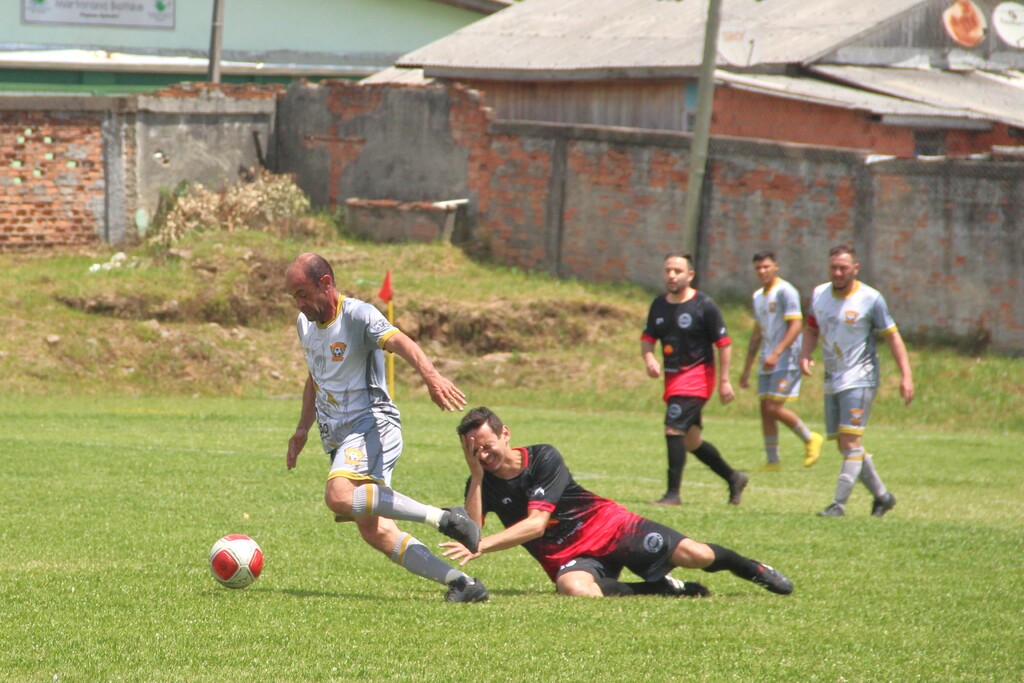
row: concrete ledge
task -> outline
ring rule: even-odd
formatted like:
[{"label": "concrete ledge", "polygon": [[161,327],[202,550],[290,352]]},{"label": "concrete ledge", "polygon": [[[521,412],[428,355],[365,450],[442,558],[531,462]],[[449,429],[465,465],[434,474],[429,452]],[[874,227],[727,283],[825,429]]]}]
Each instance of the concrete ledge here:
[{"label": "concrete ledge", "polygon": [[392,199],[374,199],[348,198],[346,202],[346,226],[351,232],[379,242],[420,242],[451,241],[457,223],[465,213],[468,200],[460,199],[433,202],[427,201],[405,202]]}]

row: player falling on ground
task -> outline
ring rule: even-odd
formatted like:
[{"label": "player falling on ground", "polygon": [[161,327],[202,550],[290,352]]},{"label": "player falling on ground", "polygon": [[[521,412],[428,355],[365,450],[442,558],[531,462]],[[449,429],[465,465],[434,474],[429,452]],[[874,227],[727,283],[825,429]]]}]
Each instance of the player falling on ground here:
[{"label": "player falling on ground", "polygon": [[837,440],[843,460],[833,502],[818,515],[829,517],[844,516],[847,501],[857,480],[861,481],[874,496],[871,514],[880,517],[895,506],[896,498],[884,485],[874,465],[872,456],[863,449],[862,440],[879,382],[879,361],[875,337],[885,337],[901,375],[900,394],[907,406],[914,398],[914,389],[908,353],[883,296],[876,290],[858,280],[860,265],[853,246],[840,244],[829,251],[830,281],[815,288],[801,353],[801,370],[808,376],[814,363],[811,357],[820,337],[825,368],[824,389],[825,418],[828,438]]},{"label": "player falling on ground", "polygon": [[[670,528],[634,514],[612,500],[596,495],[576,483],[555,446],[537,445],[520,448],[510,447],[510,430],[489,408],[479,407],[466,414],[457,429],[470,475],[467,483],[465,508],[481,527],[488,512],[496,514],[505,530],[483,537],[476,552],[457,542],[443,542],[446,557],[460,560],[461,566],[482,555],[522,545],[542,566],[560,594],[571,596],[614,596],[637,595],[702,596],[709,592],[699,583],[681,581],[668,575],[675,567],[698,568],[710,573],[726,570],[778,594],[790,594],[794,588],[790,580],[775,569],[719,545],[700,543]],[[638,575],[643,581],[627,583],[619,580],[624,567]]]},{"label": "player falling on ground", "polygon": [[286,288],[300,310],[296,325],[308,368],[298,427],[288,443],[287,468],[293,469],[307,439],[309,429],[316,421],[324,449],[331,457],[324,501],[339,521],[354,521],[365,541],[408,571],[447,586],[447,602],[480,602],[489,597],[483,584],[444,562],[414,537],[397,529],[396,519],[428,524],[474,549],[479,541],[480,529],[461,508],[435,508],[418,502],[390,488],[392,473],[403,447],[400,415],[389,394],[385,379],[383,350],[394,352],[411,364],[422,377],[435,404],[444,410],[460,410],[466,405],[463,393],[437,371],[418,345],[392,325],[373,305],[341,295],[336,288],[333,269],[323,257],[310,253],[299,255],[286,271]]},{"label": "player falling on ground", "polygon": [[779,276],[779,265],[774,251],[760,251],[753,256],[754,269],[762,285],[753,295],[753,311],[755,326],[749,343],[744,367],[739,382],[741,388],[748,388],[750,375],[755,358],[759,363],[757,387],[766,460],[763,471],[778,471],[781,467],[778,423],[782,421],[805,445],[804,467],[810,467],[819,459],[823,437],[807,428],[796,412],[786,406],[787,402],[795,401],[799,395],[801,380],[799,357],[802,340],[802,317],[799,293],[793,285]]}]

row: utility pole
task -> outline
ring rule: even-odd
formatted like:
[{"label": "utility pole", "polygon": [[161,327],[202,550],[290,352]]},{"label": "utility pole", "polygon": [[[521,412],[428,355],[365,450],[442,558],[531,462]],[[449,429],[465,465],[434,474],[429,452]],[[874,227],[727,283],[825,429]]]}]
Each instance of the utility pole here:
[{"label": "utility pole", "polygon": [[221,67],[222,35],[224,16],[224,0],[214,0],[209,56],[208,81],[212,83],[221,83]]},{"label": "utility pole", "polygon": [[704,40],[704,47],[699,82],[695,126],[691,141],[689,178],[685,206],[682,245],[684,251],[696,256],[701,204],[707,161],[714,90],[714,74],[717,56],[717,45],[720,21],[721,0],[709,0]]}]

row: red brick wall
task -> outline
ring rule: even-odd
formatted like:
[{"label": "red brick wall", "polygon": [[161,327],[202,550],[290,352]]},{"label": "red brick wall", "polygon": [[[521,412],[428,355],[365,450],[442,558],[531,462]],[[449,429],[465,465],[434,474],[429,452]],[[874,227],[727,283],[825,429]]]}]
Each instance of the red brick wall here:
[{"label": "red brick wall", "polygon": [[104,206],[104,180],[102,114],[93,112],[83,113],[43,111],[0,111],[0,251],[13,251],[47,247],[89,244],[98,241],[97,227],[101,225]]},{"label": "red brick wall", "polygon": [[[1024,164],[956,161],[932,163],[911,160],[869,164],[864,151],[761,142],[718,135],[712,140],[701,231],[699,286],[718,296],[748,297],[756,285],[749,263],[754,250],[776,248],[785,264],[787,277],[804,292],[827,278],[825,253],[838,241],[853,241],[861,252],[865,279],[891,296],[896,317],[905,330],[923,333],[970,334],[977,324],[990,326],[995,348],[1024,350],[1024,303],[1017,294],[1024,277],[1019,257],[1024,241],[1020,228],[1024,212]],[[414,104],[405,101],[403,115],[416,126],[388,129],[389,138],[371,125],[348,129],[348,138],[336,141],[334,120],[317,112],[303,133],[314,155],[327,148],[332,177],[359,175],[382,178],[382,188],[396,161],[386,151],[420,145],[424,139],[452,140],[441,159],[423,155],[409,159],[430,182],[445,173],[452,193],[467,192],[475,210],[472,240],[488,249],[497,262],[589,280],[630,281],[658,288],[662,253],[680,245],[688,176],[690,138],[687,134],[493,120],[482,99],[463,89],[449,89],[445,101],[438,86],[420,87],[424,111],[420,118],[409,114]],[[804,128],[807,141],[838,146],[836,131],[847,145],[896,152],[896,145],[913,146],[910,129],[884,127],[850,113],[771,100],[782,110],[775,120],[790,130]],[[358,86],[346,85],[346,120],[370,122],[398,110],[377,87],[361,95]],[[934,298],[935,285],[949,289],[947,281],[920,280],[922,272],[943,272],[955,264],[960,301],[938,303]],[[984,254],[956,261],[975,248],[978,231],[984,233]],[[758,120],[746,98],[732,101],[733,107],[745,107],[750,127]],[[423,187],[409,186],[390,198],[412,200]],[[429,110],[443,102],[449,109],[445,118],[430,118]],[[352,130],[373,132],[374,139],[352,139]],[[970,184],[956,182],[962,174],[974,175]],[[769,120],[761,132],[768,137],[773,129]]]},{"label": "red brick wall", "polygon": [[[861,150],[907,158],[915,155],[914,128],[884,124],[867,113],[770,96],[728,87],[716,87],[712,125],[712,135],[742,137]],[[1006,124],[995,124],[989,131],[950,130],[945,133],[946,155],[961,156],[990,152],[992,145],[1020,145],[1023,140],[1012,136]]]}]

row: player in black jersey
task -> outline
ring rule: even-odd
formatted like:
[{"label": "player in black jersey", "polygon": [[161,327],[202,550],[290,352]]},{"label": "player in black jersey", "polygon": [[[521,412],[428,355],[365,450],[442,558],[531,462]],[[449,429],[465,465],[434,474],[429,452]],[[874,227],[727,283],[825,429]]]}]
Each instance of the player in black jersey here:
[{"label": "player in black jersey", "polygon": [[666,494],[654,503],[662,505],[679,505],[681,483],[687,452],[691,452],[729,484],[729,504],[739,504],[748,480],[747,475],[730,467],[713,445],[702,438],[702,409],[715,390],[715,348],[718,354],[720,376],[717,389],[722,403],[726,405],[736,397],[729,379],[731,343],[721,312],[709,296],[690,286],[695,274],[690,254],[671,253],[665,258],[664,273],[667,292],[653,300],[641,339],[641,350],[648,375],[653,378],[661,377],[661,368],[655,356],[656,342],[661,341],[664,363],[664,400],[667,405],[665,428],[668,453],[668,484]]},{"label": "player in black jersey", "polygon": [[[460,567],[481,555],[521,545],[541,564],[561,594],[575,596],[600,596],[649,594],[699,596],[709,593],[700,583],[680,581],[668,575],[675,567],[698,568],[710,573],[725,570],[781,595],[793,591],[792,582],[776,570],[724,547],[697,542],[670,528],[630,512],[616,502],[593,493],[576,483],[557,449],[550,445],[536,445],[523,448],[511,448],[509,428],[490,410],[482,406],[467,413],[457,429],[470,474],[466,489],[466,511],[482,527],[487,513],[492,512],[500,519],[505,530],[483,537],[475,554],[457,542],[443,542],[445,558],[460,560]],[[642,582],[625,583],[618,580],[624,567],[641,577]]]}]

